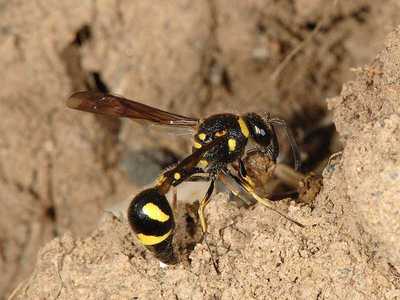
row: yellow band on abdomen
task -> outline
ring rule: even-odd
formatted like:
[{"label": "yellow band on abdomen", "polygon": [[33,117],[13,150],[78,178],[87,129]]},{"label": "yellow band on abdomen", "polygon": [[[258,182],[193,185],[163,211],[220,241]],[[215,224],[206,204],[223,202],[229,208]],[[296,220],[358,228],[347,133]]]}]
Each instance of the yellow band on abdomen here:
[{"label": "yellow band on abdomen", "polygon": [[143,206],[142,210],[144,214],[146,214],[149,218],[160,222],[164,222],[168,221],[170,217],[166,214],[156,205],[150,202]]},{"label": "yellow band on abdomen", "polygon": [[140,242],[145,246],[154,245],[158,244],[162,242],[170,236],[172,232],[172,230],[171,230],[166,233],[166,234],[159,236],[146,235],[141,233],[137,234],[137,237]]}]

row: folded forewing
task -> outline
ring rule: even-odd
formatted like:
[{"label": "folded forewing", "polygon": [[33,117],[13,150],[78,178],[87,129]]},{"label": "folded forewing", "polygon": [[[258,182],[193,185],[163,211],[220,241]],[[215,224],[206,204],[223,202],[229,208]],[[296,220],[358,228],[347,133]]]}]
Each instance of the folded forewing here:
[{"label": "folded forewing", "polygon": [[149,121],[155,124],[182,127],[186,127],[194,129],[198,127],[199,119],[179,115],[158,109],[141,103],[118,96],[110,94],[106,94],[98,92],[88,91],[74,93],[67,101],[67,106],[74,109],[116,117],[123,117]]}]

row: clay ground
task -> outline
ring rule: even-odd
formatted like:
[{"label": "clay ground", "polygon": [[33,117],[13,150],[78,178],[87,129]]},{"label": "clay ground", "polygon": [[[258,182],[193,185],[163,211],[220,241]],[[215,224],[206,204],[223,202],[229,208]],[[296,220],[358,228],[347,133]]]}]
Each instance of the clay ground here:
[{"label": "clay ground", "polygon": [[[234,1],[218,0],[196,1],[0,1],[0,65],[2,72],[0,95],[0,298],[31,299],[400,299],[400,253],[398,249],[400,229],[400,29],[396,29],[400,19],[400,4],[394,0],[373,1],[273,0]],[[103,212],[129,198],[154,179],[162,169],[189,153],[190,138],[171,135],[164,130],[151,130],[126,120],[116,120],[68,110],[63,102],[72,92],[84,89],[109,91],[184,115],[201,117],[220,112],[266,111],[288,121],[301,148],[304,174],[311,171],[323,174],[323,187],[313,204],[307,204],[286,200],[273,204],[307,226],[300,228],[261,206],[239,207],[223,193],[216,194],[207,209],[210,233],[208,239],[217,261],[220,274],[215,273],[206,245],[201,243],[195,217],[191,218],[183,198],[176,212],[178,227],[175,244],[182,261],[177,266],[161,269],[153,256],[136,242],[125,219]],[[181,196],[190,194],[192,187],[188,186]],[[282,146],[283,160],[289,150]],[[328,162],[329,156],[341,150],[338,154]]]}]

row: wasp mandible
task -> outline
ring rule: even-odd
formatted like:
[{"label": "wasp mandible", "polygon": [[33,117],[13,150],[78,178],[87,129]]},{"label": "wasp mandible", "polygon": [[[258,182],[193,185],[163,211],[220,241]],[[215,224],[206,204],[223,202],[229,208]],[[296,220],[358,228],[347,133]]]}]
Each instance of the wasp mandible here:
[{"label": "wasp mandible", "polygon": [[[144,190],[134,197],[128,209],[128,220],[139,241],[152,252],[162,263],[173,264],[177,261],[172,244],[175,226],[174,215],[166,195],[171,188],[177,186],[184,181],[206,180],[210,182],[209,188],[199,204],[198,213],[203,235],[207,233],[207,225],[204,211],[211,198],[217,178],[221,180],[235,195],[247,202],[255,200],[289,220],[300,226],[303,225],[270,206],[267,199],[259,196],[255,191],[254,183],[248,175],[242,159],[245,155],[248,142],[252,140],[256,150],[269,155],[275,163],[279,153],[279,145],[276,130],[277,126],[284,129],[290,143],[296,168],[300,166],[299,152],[292,134],[284,120],[270,117],[264,118],[255,113],[248,113],[241,115],[228,113],[212,115],[204,119],[200,119],[183,116],[158,109],[138,102],[114,95],[91,91],[75,92],[67,101],[67,106],[74,109],[116,117],[124,117],[132,119],[143,120],[161,125],[189,129],[194,135],[192,153],[172,168],[162,173],[156,181],[154,187]],[[228,166],[235,162],[239,164],[238,172],[233,172]]]}]

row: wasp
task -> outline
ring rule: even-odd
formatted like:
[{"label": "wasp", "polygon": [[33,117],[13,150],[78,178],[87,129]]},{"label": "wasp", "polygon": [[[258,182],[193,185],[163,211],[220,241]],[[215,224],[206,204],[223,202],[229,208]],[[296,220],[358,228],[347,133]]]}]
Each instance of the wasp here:
[{"label": "wasp", "polygon": [[[248,175],[243,159],[248,151],[259,151],[266,154],[275,162],[279,154],[279,144],[275,128],[279,127],[284,129],[291,145],[296,169],[300,166],[299,152],[293,137],[284,120],[278,118],[264,117],[256,113],[248,113],[241,115],[226,113],[212,115],[203,119],[188,117],[161,110],[138,102],[114,95],[91,91],[75,92],[67,101],[67,106],[73,109],[116,117],[123,117],[137,120],[141,120],[164,126],[189,129],[193,136],[192,153],[174,166],[163,172],[157,179],[154,186],[142,191],[134,197],[129,206],[127,214],[129,223],[139,242],[147,248],[162,262],[166,264],[173,264],[178,261],[173,249],[173,239],[175,227],[174,214],[166,196],[170,189],[185,181],[195,181],[202,180],[210,182],[209,188],[199,203],[198,214],[203,235],[207,234],[207,225],[204,212],[214,190],[216,180],[221,180],[232,193],[246,202],[256,201],[281,215],[299,226],[304,226],[269,205],[268,199],[260,197],[255,191],[254,183]],[[229,166],[233,163],[237,163],[238,167],[234,170]],[[245,148],[250,142],[255,146],[250,149]]]}]

